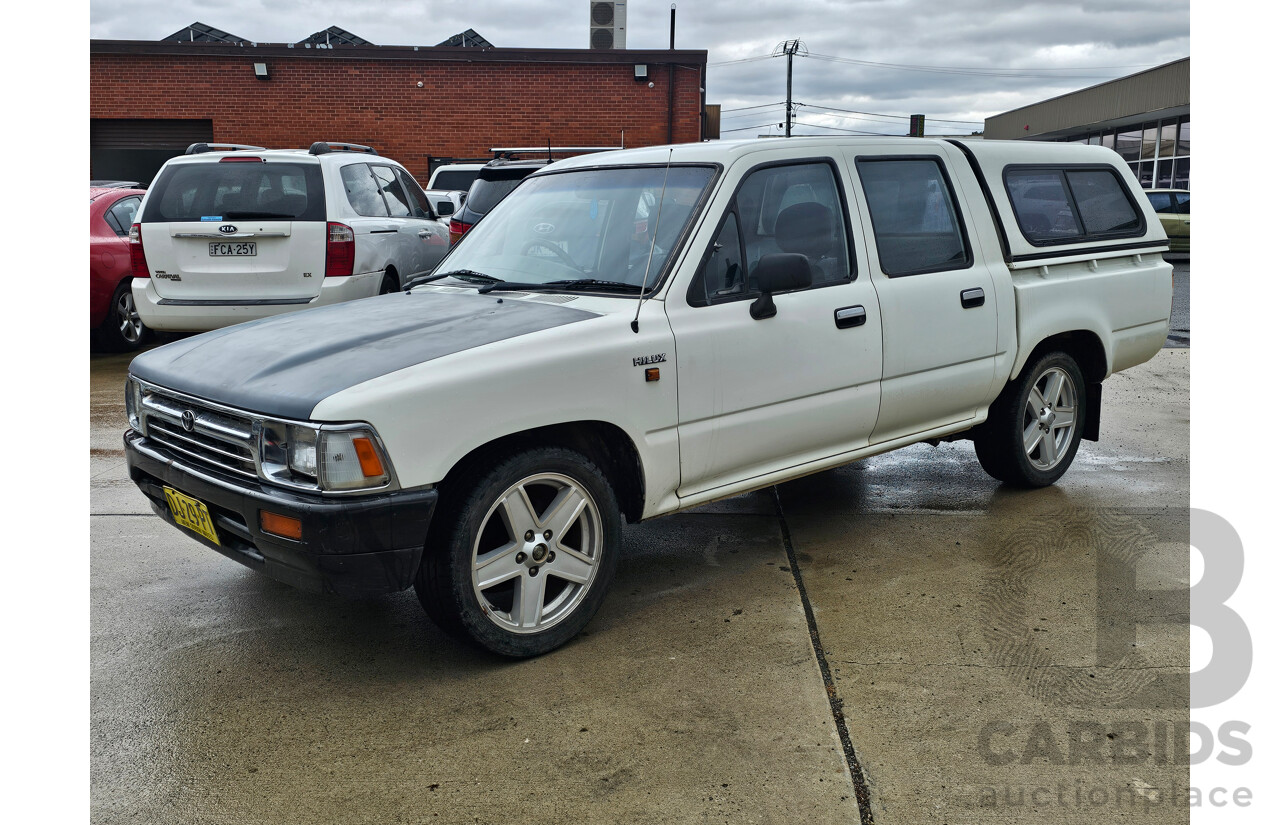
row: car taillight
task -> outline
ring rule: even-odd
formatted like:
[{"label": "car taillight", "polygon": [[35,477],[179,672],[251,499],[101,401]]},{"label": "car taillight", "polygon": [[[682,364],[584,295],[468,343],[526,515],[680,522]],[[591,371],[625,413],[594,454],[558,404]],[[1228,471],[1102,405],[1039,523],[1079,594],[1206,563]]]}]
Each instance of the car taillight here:
[{"label": "car taillight", "polygon": [[450,244],[456,243],[473,225],[473,224],[463,222],[457,219],[451,219],[449,223]]},{"label": "car taillight", "polygon": [[326,252],[326,260],[325,277],[331,277],[350,276],[353,271],[355,253],[354,232],[349,226],[330,221],[327,225],[328,232]]},{"label": "car taillight", "polygon": [[141,233],[141,227],[139,223],[133,223],[130,228],[129,235],[129,242],[132,276],[136,278],[149,278],[150,274],[146,260]]}]

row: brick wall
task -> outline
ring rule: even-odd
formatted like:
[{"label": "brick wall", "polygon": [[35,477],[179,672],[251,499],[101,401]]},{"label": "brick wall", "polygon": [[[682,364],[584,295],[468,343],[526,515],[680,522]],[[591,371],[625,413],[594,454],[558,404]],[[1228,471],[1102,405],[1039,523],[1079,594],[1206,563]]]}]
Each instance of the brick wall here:
[{"label": "brick wall", "polygon": [[[400,162],[425,182],[429,156],[480,157],[496,146],[573,145],[618,145],[624,129],[627,147],[667,143],[668,84],[674,75],[674,142],[697,141],[700,137],[699,70],[648,63],[653,88],[633,77],[633,61],[609,63],[567,62],[444,62],[439,60],[346,58],[333,51],[272,56],[230,46],[227,56],[204,54],[110,54],[91,49],[91,118],[187,118],[212,120],[215,140],[280,148],[305,148],[318,139],[363,143]],[[252,63],[267,62],[271,80],[255,79]]]}]

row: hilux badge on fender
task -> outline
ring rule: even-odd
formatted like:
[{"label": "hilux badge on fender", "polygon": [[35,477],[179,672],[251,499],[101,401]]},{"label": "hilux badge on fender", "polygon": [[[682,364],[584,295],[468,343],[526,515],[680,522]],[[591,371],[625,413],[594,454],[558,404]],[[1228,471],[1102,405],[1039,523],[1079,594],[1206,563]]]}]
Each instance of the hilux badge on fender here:
[{"label": "hilux badge on fender", "polygon": [[219,227],[219,231],[225,234],[233,234],[238,232],[238,228],[234,225],[227,224]]},{"label": "hilux badge on fender", "polygon": [[640,366],[666,362],[665,353],[656,354],[633,358],[633,366]]}]

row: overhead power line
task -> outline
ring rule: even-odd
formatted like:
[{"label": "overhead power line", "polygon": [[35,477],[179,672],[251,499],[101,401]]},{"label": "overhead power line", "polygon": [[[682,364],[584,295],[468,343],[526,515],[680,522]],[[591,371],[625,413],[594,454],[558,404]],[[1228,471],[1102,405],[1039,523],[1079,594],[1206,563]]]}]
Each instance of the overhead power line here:
[{"label": "overhead power line", "polygon": [[763,104],[755,106],[738,107],[730,109],[723,109],[722,113],[741,111],[753,109],[768,108],[766,107],[785,105],[780,101],[775,103]]},{"label": "overhead power line", "polygon": [[[871,113],[825,106],[817,104],[798,104],[801,105],[836,112],[841,112],[858,115],[902,119],[910,120],[910,115],[897,115],[882,113]],[[937,118],[930,118],[930,122],[940,122],[973,125],[984,125],[983,121],[949,120]]]},{"label": "overhead power line", "polygon": [[[878,68],[912,71],[1010,78],[1061,79],[1107,79],[1111,76],[1091,75],[1075,75],[1059,74],[1065,72],[1086,72],[1148,68],[1147,64],[1103,66],[1049,67],[989,67],[937,66],[913,64],[900,64],[861,60],[811,52],[800,55],[819,60]],[[708,63],[708,67],[734,65],[761,61],[784,55],[776,51],[772,54],[759,55],[731,60]]]}]

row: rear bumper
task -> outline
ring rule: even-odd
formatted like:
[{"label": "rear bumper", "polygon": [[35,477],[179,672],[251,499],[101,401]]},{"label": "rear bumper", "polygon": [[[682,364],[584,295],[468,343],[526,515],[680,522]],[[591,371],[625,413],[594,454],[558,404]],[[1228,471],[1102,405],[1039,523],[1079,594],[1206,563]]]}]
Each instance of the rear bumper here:
[{"label": "rear bumper", "polygon": [[[400,591],[413,584],[438,496],[436,489],[400,491],[349,498],[299,494],[229,477],[184,463],[152,445],[136,431],[128,430],[123,438],[130,477],[149,500],[155,512],[186,535],[232,559],[277,580],[305,590],[351,596],[368,596]],[[213,519],[220,544],[216,544],[178,525],[171,516],[163,490],[166,485],[206,504]],[[302,540],[294,541],[263,532],[258,524],[260,509],[301,520]]]},{"label": "rear bumper", "polygon": [[154,278],[135,278],[132,282],[134,301],[144,325],[154,330],[180,332],[201,332],[308,308],[342,302],[376,295],[380,288],[384,272],[379,271],[344,277],[321,278],[320,291],[316,297],[282,302],[247,296],[234,296],[226,299],[190,301],[163,298],[156,290]]}]

